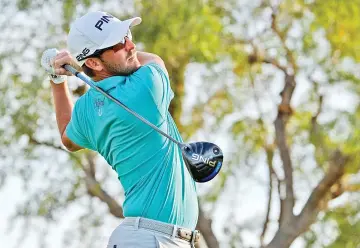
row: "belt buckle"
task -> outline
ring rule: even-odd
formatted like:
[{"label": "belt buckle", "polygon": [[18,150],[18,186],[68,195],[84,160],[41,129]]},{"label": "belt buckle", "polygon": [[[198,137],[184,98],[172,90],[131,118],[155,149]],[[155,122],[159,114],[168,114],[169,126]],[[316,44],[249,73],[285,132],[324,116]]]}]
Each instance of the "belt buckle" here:
[{"label": "belt buckle", "polygon": [[197,230],[195,230],[193,231],[181,228],[178,228],[178,236],[183,239],[189,241],[193,248],[195,244],[195,242],[197,242],[200,236],[200,232]]},{"label": "belt buckle", "polygon": [[195,247],[195,242],[197,241],[198,235],[201,233],[197,230],[193,230],[195,231],[192,231],[191,236],[190,243],[192,247]]},{"label": "belt buckle", "polygon": [[191,240],[191,233],[189,236],[189,231],[186,230],[182,228],[178,228],[178,236],[183,239],[189,241]]}]

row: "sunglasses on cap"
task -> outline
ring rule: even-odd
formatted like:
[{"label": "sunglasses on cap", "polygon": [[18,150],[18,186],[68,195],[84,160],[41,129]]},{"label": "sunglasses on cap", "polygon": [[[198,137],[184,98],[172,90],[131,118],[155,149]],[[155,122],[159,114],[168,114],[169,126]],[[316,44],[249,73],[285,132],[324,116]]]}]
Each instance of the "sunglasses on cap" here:
[{"label": "sunglasses on cap", "polygon": [[106,48],[100,49],[95,50],[95,52],[87,56],[82,58],[81,60],[84,60],[88,58],[93,57],[99,58],[105,51],[109,50],[113,50],[116,52],[121,49],[124,48],[126,42],[126,38],[127,39],[131,41],[132,39],[132,35],[130,29],[129,29],[126,35],[125,35],[123,39],[116,44],[112,46]]}]

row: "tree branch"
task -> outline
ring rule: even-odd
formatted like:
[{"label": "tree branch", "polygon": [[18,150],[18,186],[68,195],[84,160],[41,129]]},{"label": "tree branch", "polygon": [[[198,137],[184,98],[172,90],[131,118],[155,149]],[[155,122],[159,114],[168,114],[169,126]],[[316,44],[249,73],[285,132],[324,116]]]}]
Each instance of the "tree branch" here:
[{"label": "tree branch", "polygon": [[310,78],[309,78],[313,83],[316,92],[318,96],[318,108],[316,112],[313,115],[311,119],[310,136],[310,142],[314,145],[316,154],[325,154],[330,153],[332,152],[327,150],[325,145],[324,144],[324,136],[320,127],[318,123],[318,118],[322,111],[324,102],[323,101],[324,98],[319,91],[319,89],[318,85],[315,81]]},{"label": "tree branch", "polygon": [[285,208],[284,206],[284,202],[285,202],[283,198],[282,200],[281,193],[281,187],[283,183],[284,182],[277,177],[277,179],[278,185],[277,185],[279,197],[280,205],[280,210],[278,222],[280,227],[280,223],[284,222],[283,221],[283,211],[280,211]]},{"label": "tree branch", "polygon": [[311,194],[302,211],[297,218],[297,228],[300,234],[306,231],[310,224],[314,222],[318,213],[321,209],[320,204],[323,200],[324,206],[327,202],[333,198],[324,199],[327,193],[330,193],[330,188],[339,181],[344,174],[346,164],[350,158],[344,155],[337,149],[333,154],[330,163],[329,167],[327,172],[321,181],[320,181]]},{"label": "tree branch", "polygon": [[254,51],[253,53],[248,56],[248,60],[249,64],[252,64],[258,62],[269,64],[273,65],[273,66],[282,71],[283,71],[285,75],[287,72],[287,68],[284,66],[280,65],[280,64],[276,59],[270,58],[264,58],[267,56],[263,55],[266,53],[263,51],[259,51],[259,49],[254,43],[250,41],[250,43]]},{"label": "tree branch", "polygon": [[348,192],[360,192],[360,183],[356,183],[358,184],[349,184],[344,186],[344,193],[345,191]]},{"label": "tree branch", "polygon": [[261,61],[264,63],[271,64],[285,73],[286,73],[287,68],[284,66],[280,65],[280,64],[277,60],[273,59],[265,58]]},{"label": "tree branch", "polygon": [[294,75],[296,72],[298,67],[292,51],[290,50],[286,44],[286,33],[281,32],[278,27],[277,24],[277,17],[276,12],[277,12],[273,7],[273,12],[271,16],[271,27],[272,29],[279,38],[282,45],[285,50],[286,54],[286,56],[292,67]]},{"label": "tree branch", "polygon": [[319,98],[319,104],[317,112],[312,117],[311,121],[312,125],[312,129],[311,131],[316,133],[317,127],[317,121],[318,117],[322,111],[323,105],[323,95],[320,95]]},{"label": "tree branch", "polygon": [[[280,210],[283,212],[284,219],[288,221],[293,215],[293,210],[295,199],[294,200],[293,183],[293,168],[289,150],[286,140],[285,133],[285,124],[281,117],[278,117],[275,122],[277,145],[280,151],[280,156],[283,163],[283,167],[285,176],[284,180],[285,184],[286,194],[283,200],[284,200],[283,209]],[[279,224],[284,224],[283,222]]]},{"label": "tree branch", "polygon": [[123,210],[121,206],[104,190],[102,188],[95,178],[94,169],[94,161],[93,161],[95,157],[91,155],[92,156],[86,156],[87,161],[89,168],[83,167],[83,169],[86,175],[85,178],[85,182],[89,195],[96,197],[108,205],[109,210],[112,215],[119,218],[124,218],[123,214]]},{"label": "tree branch", "polygon": [[296,238],[307,230],[311,224],[315,222],[317,216],[321,209],[326,207],[329,201],[333,199],[331,191],[332,186],[339,182],[345,171],[345,167],[349,160],[349,157],[345,156],[338,150],[334,152],[332,157],[330,161],[330,165],[326,173],[322,179],[314,189],[311,194],[303,209],[299,215],[292,218],[292,222],[289,226],[279,229],[270,243],[265,247],[270,248],[289,247]]},{"label": "tree branch", "polygon": [[294,76],[285,74],[285,85],[283,90],[281,93],[282,101],[278,109],[278,114],[274,124],[275,125],[276,141],[277,146],[280,152],[280,156],[283,163],[284,175],[285,175],[284,182],[285,182],[286,194],[283,202],[281,211],[284,217],[280,223],[280,225],[284,225],[287,226],[291,220],[293,216],[293,209],[295,202],[293,187],[293,167],[287,142],[286,133],[286,125],[289,119],[292,114],[290,103],[296,84]]},{"label": "tree branch", "polygon": [[267,146],[265,149],[267,157],[267,162],[269,170],[268,172],[269,176],[269,184],[268,195],[267,210],[265,220],[260,237],[260,242],[262,248],[264,245],[264,241],[265,235],[267,230],[270,217],[271,205],[272,200],[273,182],[273,178],[272,180],[273,174],[273,157],[274,153],[273,149]]},{"label": "tree branch", "polygon": [[93,178],[95,178],[95,169],[96,167],[94,159],[95,159],[96,155],[94,152],[87,152],[86,155],[85,155],[89,166],[88,171]]},{"label": "tree branch", "polygon": [[29,136],[29,143],[31,144],[38,145],[42,145],[46,146],[59,150],[63,151],[68,152],[67,150],[60,146],[57,146],[52,143],[44,141],[39,141],[33,137],[31,136]]},{"label": "tree branch", "polygon": [[201,205],[199,205],[199,215],[197,227],[200,231],[205,241],[208,248],[218,248],[220,247],[215,235],[214,234],[212,228],[212,221],[211,219],[206,217],[201,207]]}]

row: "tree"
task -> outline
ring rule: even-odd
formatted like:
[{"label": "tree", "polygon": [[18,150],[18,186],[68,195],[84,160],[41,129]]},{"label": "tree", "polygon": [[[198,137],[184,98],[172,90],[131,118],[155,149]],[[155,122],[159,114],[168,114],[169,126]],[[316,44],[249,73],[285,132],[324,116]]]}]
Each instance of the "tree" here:
[{"label": "tree", "polygon": [[[358,150],[356,126],[357,107],[354,114],[348,110],[332,112],[324,102],[332,96],[324,90],[341,85],[351,94],[356,93],[359,76],[342,65],[351,57],[351,67],[358,60],[356,43],[347,42],[345,36],[349,37],[359,23],[354,21],[348,10],[359,11],[356,3],[341,1],[316,2],[298,1],[282,1],[278,4],[274,1],[262,1],[259,5],[254,7],[251,17],[242,24],[238,36],[233,39],[237,46],[231,48],[234,62],[234,73],[242,80],[237,91],[232,93],[233,101],[245,87],[253,99],[246,98],[246,102],[250,101],[256,106],[251,108],[252,114],[235,121],[232,129],[234,134],[240,141],[239,149],[246,149],[252,159],[259,162],[265,153],[268,170],[268,206],[259,242],[262,247],[288,247],[317,221],[319,213],[327,213],[330,201],[355,188],[350,183],[349,178],[358,173]],[[314,181],[312,189],[305,202],[298,201],[295,190],[301,181],[302,173],[309,168],[309,163],[313,166],[312,173],[318,173],[322,176]],[[280,88],[279,97],[272,97],[272,108],[265,113],[262,101],[274,87],[269,86],[270,82]],[[306,98],[295,103],[294,93],[301,83],[309,84]],[[271,220],[271,209],[275,205],[280,205],[280,212],[275,220]],[[269,226],[273,222],[278,228],[269,234]],[[339,132],[339,125],[346,125],[346,131]],[[239,6],[237,14],[243,9],[250,6]],[[274,204],[274,195],[278,198],[279,202]],[[258,92],[260,87],[268,91]],[[324,43],[329,46],[325,48]]]},{"label": "tree", "polygon": [[[301,238],[308,248],[321,244],[336,248],[359,243],[357,237],[348,232],[358,229],[358,222],[355,217],[359,199],[357,194],[359,186],[353,176],[358,174],[359,134],[357,128],[360,111],[355,100],[358,96],[360,76],[358,72],[359,53],[357,43],[359,1],[244,1],[240,3],[229,1],[136,1],[134,11],[143,17],[144,23],[134,29],[135,41],[149,51],[157,53],[165,60],[177,99],[171,104],[171,111],[185,138],[221,136],[225,141],[225,165],[216,180],[206,185],[199,185],[201,205],[198,225],[208,247],[289,247]],[[0,112],[1,168],[0,185],[6,185],[12,175],[23,178],[24,200],[15,213],[17,217],[24,216],[27,221],[45,220],[49,226],[59,223],[63,213],[78,212],[77,222],[67,231],[70,238],[64,240],[66,247],[82,245],[98,247],[102,226],[122,217],[121,199],[122,193],[115,178],[104,161],[92,152],[86,151],[74,154],[67,153],[61,145],[57,134],[48,83],[38,64],[39,56],[46,47],[63,47],[70,20],[77,14],[83,13],[101,3],[103,9],[124,18],[133,12],[114,12],[115,1],[21,1],[14,2],[3,0],[2,5],[6,18],[0,19],[5,28],[0,45],[1,70],[0,83]],[[191,111],[191,116],[184,119],[185,77],[187,71],[193,64],[203,69],[201,91],[196,93],[197,101]],[[239,221],[244,208],[238,213],[232,208],[240,199],[246,202],[251,201],[250,194],[254,194],[257,186],[267,198],[257,197],[258,204],[251,202],[251,208],[261,209],[258,215]],[[317,226],[333,224],[337,236],[325,241]],[[71,84],[75,98],[84,93],[86,87],[74,79]],[[350,99],[341,109],[339,99],[335,104],[333,90],[342,92],[341,102]],[[246,192],[238,193],[251,179],[255,182]],[[41,228],[38,232],[45,245],[46,229]],[[343,199],[343,195],[351,195],[351,200]]]}]

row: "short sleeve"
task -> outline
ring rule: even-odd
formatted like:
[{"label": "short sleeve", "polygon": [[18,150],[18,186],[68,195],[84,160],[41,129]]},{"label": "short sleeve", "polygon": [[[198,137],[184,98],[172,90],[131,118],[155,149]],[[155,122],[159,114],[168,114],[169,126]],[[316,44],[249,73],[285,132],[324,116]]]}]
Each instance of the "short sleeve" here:
[{"label": "short sleeve", "polygon": [[81,110],[80,105],[80,98],[75,104],[72,114],[71,119],[66,128],[66,134],[69,139],[76,144],[82,147],[94,150],[94,148],[89,141],[89,140],[85,134],[86,132],[86,122],[84,114]]},{"label": "short sleeve", "polygon": [[167,72],[159,65],[155,63],[150,63],[143,66],[133,75],[138,79],[136,81],[140,83],[145,90],[150,93],[152,100],[156,104],[158,109],[162,112],[168,109],[170,103],[174,96],[174,94],[171,88],[170,81]]}]

